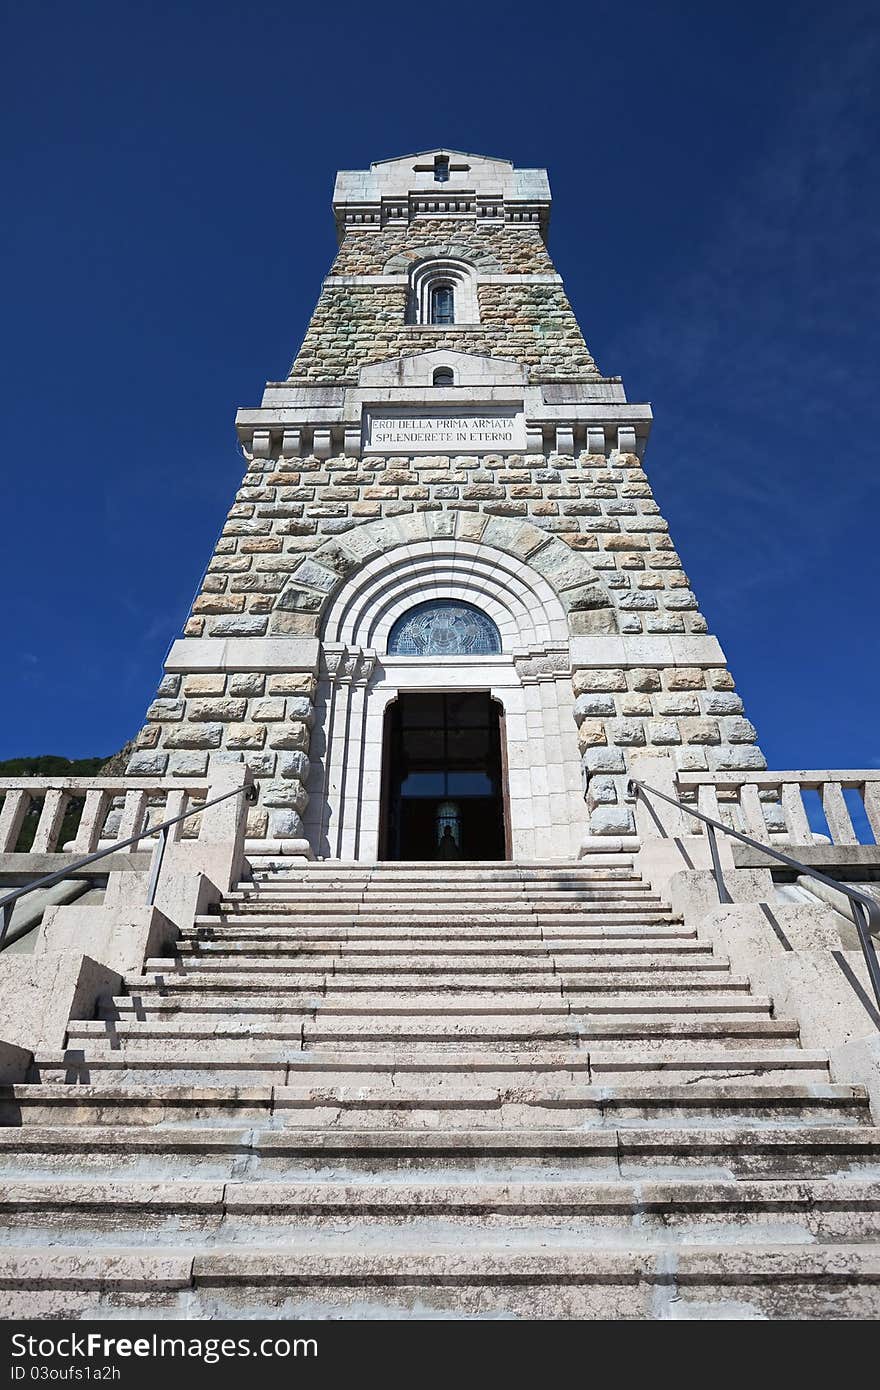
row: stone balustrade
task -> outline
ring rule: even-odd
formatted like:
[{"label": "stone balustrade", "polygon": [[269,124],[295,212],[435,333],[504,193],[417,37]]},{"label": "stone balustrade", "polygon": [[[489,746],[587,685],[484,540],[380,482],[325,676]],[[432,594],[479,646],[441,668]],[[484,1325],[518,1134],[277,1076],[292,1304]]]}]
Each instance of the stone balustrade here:
[{"label": "stone balustrade", "polygon": [[[0,856],[24,852],[41,855],[63,852],[83,857],[111,842],[125,840],[186,811],[206,798],[209,781],[138,777],[51,777],[0,778]],[[173,839],[198,830],[198,816],[174,828]],[[32,840],[27,830],[26,821],[37,813],[37,821]]]},{"label": "stone balustrade", "polygon": [[[803,845],[827,842],[840,847],[880,843],[880,769],[722,772],[678,772],[676,788],[683,802],[764,843],[779,842]],[[135,777],[51,777],[0,778],[0,856],[24,852],[36,855],[63,853],[82,857],[114,841],[122,841],[143,831],[148,837],[151,827],[197,806],[208,794],[209,781]],[[172,839],[198,835],[199,817],[175,827]],[[843,792],[854,789],[862,814],[854,813]],[[24,830],[27,817],[38,817],[32,839]],[[817,792],[812,823],[806,793]],[[702,825],[695,820],[687,826],[688,833],[702,834]],[[816,813],[820,806],[825,829]]]},{"label": "stone balustrade", "polygon": [[[868,837],[872,832],[874,844],[880,845],[880,769],[818,770],[729,772],[679,772],[676,783],[682,800],[696,805],[700,811],[763,843],[780,842],[802,845],[826,842],[842,847],[873,843]],[[854,815],[843,792],[856,790],[863,815]],[[818,792],[812,824],[804,792]],[[690,833],[702,833],[702,824],[693,820]],[[827,829],[820,829],[819,806]]]}]

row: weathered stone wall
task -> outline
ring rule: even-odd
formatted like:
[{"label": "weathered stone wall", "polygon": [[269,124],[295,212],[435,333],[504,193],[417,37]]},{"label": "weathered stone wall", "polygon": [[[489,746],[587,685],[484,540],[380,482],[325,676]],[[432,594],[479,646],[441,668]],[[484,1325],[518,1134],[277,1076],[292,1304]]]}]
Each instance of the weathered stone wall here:
[{"label": "weathered stone wall", "polygon": [[422,217],[406,226],[393,226],[365,233],[349,233],[341,243],[330,273],[334,275],[368,275],[397,273],[427,255],[448,254],[470,261],[480,270],[490,273],[515,274],[558,274],[538,227],[503,225],[484,226],[465,220],[455,222],[453,231],[448,220]]},{"label": "weathered stone wall", "polygon": [[[707,630],[637,455],[581,455],[577,457],[516,455],[337,458],[252,459],[184,629],[186,636],[314,635],[330,579],[307,558],[320,550],[324,567],[335,553],[329,540],[371,520],[442,511],[512,518],[556,536],[589,559],[618,611],[618,630],[629,633],[703,633]],[[572,615],[572,631],[594,630],[582,627]]]},{"label": "weathered stone wall", "polygon": [[[700,635],[708,630],[636,455],[581,455],[392,458],[252,459],[183,632],[189,637],[308,637],[319,633],[322,610],[334,589],[367,557],[422,536],[451,534],[492,543],[538,565],[542,546],[566,546],[574,565],[562,594],[572,634]],[[251,835],[301,836],[315,680],[309,673],[267,674],[244,672],[166,676],[148,713],[130,771],[166,775],[201,775],[211,754],[246,758],[262,788],[260,803],[251,814]],[[763,766],[753,726],[744,718],[728,670],[670,665],[664,669],[574,669],[579,744],[589,773],[592,829],[608,833],[631,827],[630,812],[620,804],[628,752],[649,746],[674,750],[679,767],[691,769]]]},{"label": "weathered stone wall", "polygon": [[[585,343],[561,282],[478,283],[477,290],[481,318],[478,326],[453,325],[446,329],[406,324],[408,292],[407,285],[325,284],[301,348],[291,368],[291,380],[354,384],[361,365],[427,350],[442,348],[506,358],[527,366],[532,383],[603,380]],[[556,275],[554,267],[537,227],[476,228],[457,227],[452,237],[446,223],[423,220],[407,228],[348,235],[342,242],[330,276],[403,275],[412,264],[427,257],[454,257],[470,262],[479,273],[510,275]]]}]

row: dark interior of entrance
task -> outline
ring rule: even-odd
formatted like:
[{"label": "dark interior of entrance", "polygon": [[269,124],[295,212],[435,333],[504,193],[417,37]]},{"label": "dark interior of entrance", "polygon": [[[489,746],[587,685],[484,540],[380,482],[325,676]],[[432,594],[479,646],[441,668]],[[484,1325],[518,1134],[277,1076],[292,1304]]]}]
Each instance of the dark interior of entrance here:
[{"label": "dark interior of entrance", "polygon": [[483,860],[506,859],[502,713],[499,704],[486,692],[402,694],[386,712],[383,779],[383,837],[381,857],[390,860],[420,860],[443,859]]}]

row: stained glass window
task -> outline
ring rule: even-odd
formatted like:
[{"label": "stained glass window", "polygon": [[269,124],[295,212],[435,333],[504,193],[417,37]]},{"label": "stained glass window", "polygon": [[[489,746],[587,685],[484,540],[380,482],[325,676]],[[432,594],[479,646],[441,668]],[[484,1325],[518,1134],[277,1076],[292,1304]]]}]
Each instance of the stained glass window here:
[{"label": "stained glass window", "polygon": [[435,814],[435,847],[440,853],[440,857],[455,858],[460,857],[461,841],[461,811],[457,802],[443,801],[437,807]]},{"label": "stained glass window", "polygon": [[440,285],[434,287],[431,291],[430,305],[431,309],[431,323],[436,324],[454,324],[454,293],[452,287],[448,285]]},{"label": "stained glass window", "polygon": [[493,621],[473,605],[455,600],[434,600],[417,605],[399,618],[394,624],[389,635],[388,654],[430,656],[483,655],[499,654],[502,650],[500,635]]}]

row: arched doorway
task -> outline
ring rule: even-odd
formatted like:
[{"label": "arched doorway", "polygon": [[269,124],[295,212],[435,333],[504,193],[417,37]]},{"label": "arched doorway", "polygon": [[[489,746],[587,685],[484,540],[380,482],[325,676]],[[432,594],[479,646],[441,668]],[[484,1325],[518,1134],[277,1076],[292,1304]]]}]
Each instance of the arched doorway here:
[{"label": "arched doorway", "polygon": [[[582,836],[583,792],[570,672],[568,619],[565,608],[546,576],[494,546],[451,536],[435,536],[386,550],[361,564],[334,596],[325,614],[321,639],[321,675],[315,697],[305,830],[317,858],[373,862],[388,855],[390,775],[384,776],[391,747],[386,731],[386,709],[405,695],[433,692],[488,695],[499,703],[500,748],[505,760],[502,793],[506,792],[505,852],[510,859],[569,859],[575,857]],[[351,532],[353,537],[369,533],[369,526]]]},{"label": "arched doorway", "polygon": [[510,834],[502,705],[486,691],[404,692],[386,708],[384,720],[380,858],[390,860],[503,860],[510,857]]}]

